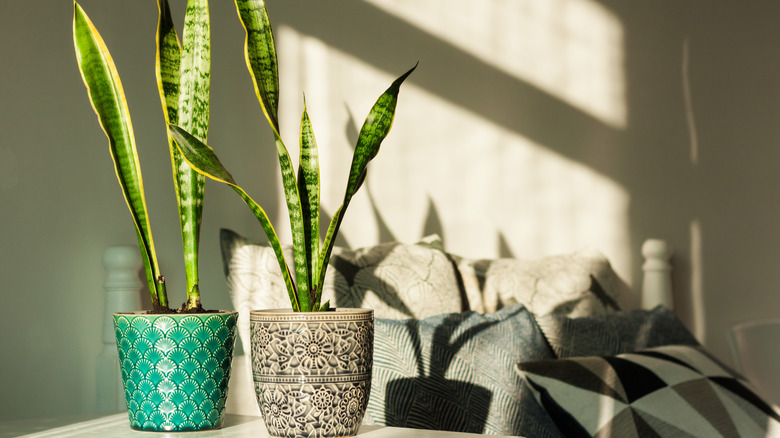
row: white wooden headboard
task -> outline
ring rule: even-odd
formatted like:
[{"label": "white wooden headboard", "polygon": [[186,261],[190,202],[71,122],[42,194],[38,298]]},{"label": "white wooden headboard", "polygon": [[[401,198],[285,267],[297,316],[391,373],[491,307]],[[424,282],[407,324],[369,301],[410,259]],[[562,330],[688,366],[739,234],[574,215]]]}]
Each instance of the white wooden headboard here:
[{"label": "white wooden headboard", "polygon": [[[139,276],[141,261],[137,247],[131,246],[108,247],[104,254],[103,261],[107,274],[104,286],[106,293],[103,339],[104,348],[97,360],[97,392],[98,412],[115,412],[125,409],[125,404],[114,334],[112,314],[116,312],[136,310],[140,308],[140,291],[143,286]],[[672,308],[673,300],[671,281],[670,246],[662,239],[648,239],[643,244],[641,249],[643,260],[643,278],[641,292],[641,308],[651,309],[660,304]],[[231,390],[227,408],[231,412],[232,399],[240,398],[251,400],[255,397],[250,393],[252,387],[248,383],[235,385]],[[231,380],[231,385],[237,384],[243,374],[234,370]],[[231,413],[244,414],[254,414],[249,411],[236,411],[234,407]],[[234,361],[234,364],[242,364],[246,361]],[[247,404],[254,406],[254,403],[242,403]]]}]

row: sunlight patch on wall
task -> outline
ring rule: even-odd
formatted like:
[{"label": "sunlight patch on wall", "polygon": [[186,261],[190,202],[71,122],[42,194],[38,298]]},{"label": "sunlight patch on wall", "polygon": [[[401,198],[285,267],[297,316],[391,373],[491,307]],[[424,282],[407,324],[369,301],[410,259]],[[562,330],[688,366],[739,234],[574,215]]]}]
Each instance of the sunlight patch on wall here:
[{"label": "sunlight patch on wall", "polygon": [[702,235],[701,225],[700,220],[696,219],[690,222],[690,247],[691,269],[690,279],[692,311],[693,315],[693,333],[699,342],[704,343],[706,340],[706,331],[707,325],[706,316],[705,299],[703,285],[703,270]]},{"label": "sunlight patch on wall", "polygon": [[[406,242],[417,241],[431,228],[441,233],[448,251],[467,257],[497,257],[507,249],[515,257],[535,257],[595,247],[607,255],[620,275],[631,284],[631,256],[628,222],[629,195],[619,184],[585,166],[427,91],[407,82],[402,86],[395,122],[377,157],[370,165],[367,181],[350,206],[340,233],[353,248],[376,244],[382,235]],[[397,75],[404,73],[405,65],[391,75],[288,27],[279,27],[278,33],[280,75],[282,82],[280,109],[282,135],[297,164],[297,139],[304,91],[320,153],[323,209],[330,215],[341,205],[356,134],[371,106]],[[281,219],[286,220],[284,201],[280,200]],[[287,237],[289,228],[278,232]],[[382,224],[389,228],[382,233]]]},{"label": "sunlight patch on wall", "polygon": [[535,86],[615,128],[624,128],[626,124],[625,87],[623,49],[623,28],[619,19],[605,7],[592,0],[450,0],[443,4],[440,0],[364,0],[453,45],[486,63]]}]

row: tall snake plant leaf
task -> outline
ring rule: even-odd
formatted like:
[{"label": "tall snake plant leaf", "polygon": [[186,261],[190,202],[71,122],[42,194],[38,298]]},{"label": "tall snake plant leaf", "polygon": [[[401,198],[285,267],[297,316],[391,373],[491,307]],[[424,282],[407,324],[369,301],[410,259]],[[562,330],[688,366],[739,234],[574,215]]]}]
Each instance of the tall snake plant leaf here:
[{"label": "tall snake plant leaf", "polygon": [[278,136],[279,133],[278,111],[279,89],[278,66],[273,33],[269,17],[264,0],[235,0],[239,16],[246,33],[245,44],[245,59],[253,80],[255,91],[267,119]]},{"label": "tall snake plant leaf", "polygon": [[175,125],[169,125],[169,132],[173,137],[182,155],[192,167],[207,176],[217,181],[227,184],[234,189],[254,213],[265,232],[280,264],[283,278],[294,310],[301,311],[297,297],[296,288],[292,280],[291,274],[285,260],[281,243],[271,222],[264,210],[237,184],[232,176],[221,163],[214,152],[213,149],[185,130]]},{"label": "tall snake plant leaf", "polygon": [[[286,199],[292,232],[294,262],[298,288],[297,295],[301,311],[311,311],[309,259],[306,255],[312,251],[308,245],[309,240],[304,225],[303,208],[295,173],[289,153],[281,138],[278,119],[278,103],[279,83],[276,51],[272,29],[265,2],[261,0],[235,0],[240,19],[246,32],[245,47],[245,57],[258,99],[265,115],[274,132],[275,140],[282,178],[282,183]],[[280,258],[280,265],[287,262]]]},{"label": "tall snake plant leaf", "polygon": [[304,98],[304,109],[301,120],[300,135],[300,152],[298,178],[298,185],[301,198],[306,244],[306,254],[310,275],[309,291],[313,296],[311,301],[316,302],[316,296],[320,295],[316,284],[311,283],[319,277],[319,220],[320,180],[318,150],[311,123],[306,107]]},{"label": "tall snake plant leaf", "polygon": [[[392,126],[399,93],[401,85],[416,68],[416,65],[396,79],[386,91],[379,97],[366,118],[359,134],[354,154],[343,202],[330,222],[323,244],[319,264],[322,268],[317,283],[317,291],[321,291],[325,276],[325,269],[328,265],[337,234],[347,208],[352,198],[361,186],[366,177],[367,165],[377,154],[382,142],[388,134]],[[319,306],[319,301],[315,300],[315,307]]]},{"label": "tall snake plant leaf", "polygon": [[275,140],[280,166],[283,188],[287,205],[292,235],[293,256],[297,281],[297,298],[302,312],[311,311],[310,287],[311,281],[307,254],[311,252],[307,246],[308,242],[303,211],[303,203],[300,195],[295,171],[287,149],[279,136],[275,134]]},{"label": "tall snake plant leaf", "polygon": [[[179,75],[181,56],[181,46],[172,20],[170,8],[167,0],[157,0],[159,13],[157,31],[157,41],[155,65],[155,70],[158,88],[164,112],[166,123],[175,123],[178,119],[179,79]],[[169,143],[171,148],[176,149],[171,137],[169,135]]]},{"label": "tall snake plant leaf", "polygon": [[[158,0],[159,18],[158,22],[156,67],[157,81],[166,122],[181,125],[204,141],[208,136],[209,116],[210,68],[210,20],[207,0],[188,0],[182,48],[179,43],[172,21],[167,0]],[[182,237],[187,283],[187,309],[200,308],[198,265],[199,238],[205,189],[205,177],[194,170],[183,160],[169,133],[168,138]]]},{"label": "tall snake plant leaf", "polygon": [[131,121],[123,89],[115,65],[105,44],[95,27],[81,7],[74,1],[74,19],[73,30],[76,55],[81,75],[87,89],[92,106],[109,141],[110,153],[114,162],[116,174],[132,217],[136,230],[154,310],[168,307],[168,302],[164,280],[159,268],[149,223],[141,173]]}]

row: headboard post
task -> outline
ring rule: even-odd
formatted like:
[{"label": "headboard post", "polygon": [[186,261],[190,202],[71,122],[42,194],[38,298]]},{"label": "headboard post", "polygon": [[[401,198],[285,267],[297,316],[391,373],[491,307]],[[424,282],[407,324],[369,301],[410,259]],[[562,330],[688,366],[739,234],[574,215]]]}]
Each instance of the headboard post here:
[{"label": "headboard post", "polygon": [[644,273],[643,278],[641,303],[642,309],[651,309],[659,305],[663,305],[670,309],[673,309],[673,301],[671,275],[672,268],[669,260],[672,254],[672,250],[666,241],[658,239],[647,239],[642,246],[641,251],[645,261],[642,268]]},{"label": "headboard post", "polygon": [[128,246],[113,246],[107,248],[103,255],[103,263],[107,273],[104,288],[106,293],[104,311],[103,336],[103,349],[96,361],[97,412],[115,412],[125,408],[125,400],[121,377],[113,323],[113,313],[125,311],[141,310],[141,304],[139,291],[143,285],[139,276],[142,264],[138,247]]}]

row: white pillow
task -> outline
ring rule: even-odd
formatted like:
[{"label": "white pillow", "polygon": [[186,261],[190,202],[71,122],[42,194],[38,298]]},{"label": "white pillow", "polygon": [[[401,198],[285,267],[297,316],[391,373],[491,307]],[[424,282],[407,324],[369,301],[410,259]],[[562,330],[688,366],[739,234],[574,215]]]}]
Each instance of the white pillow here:
[{"label": "white pillow", "polygon": [[470,308],[480,312],[491,312],[519,302],[535,314],[557,313],[573,317],[594,315],[619,310],[620,297],[629,293],[627,285],[614,271],[606,257],[600,252],[593,250],[584,250],[576,252],[533,259],[523,259],[505,258],[477,260],[454,256],[463,284]]}]

